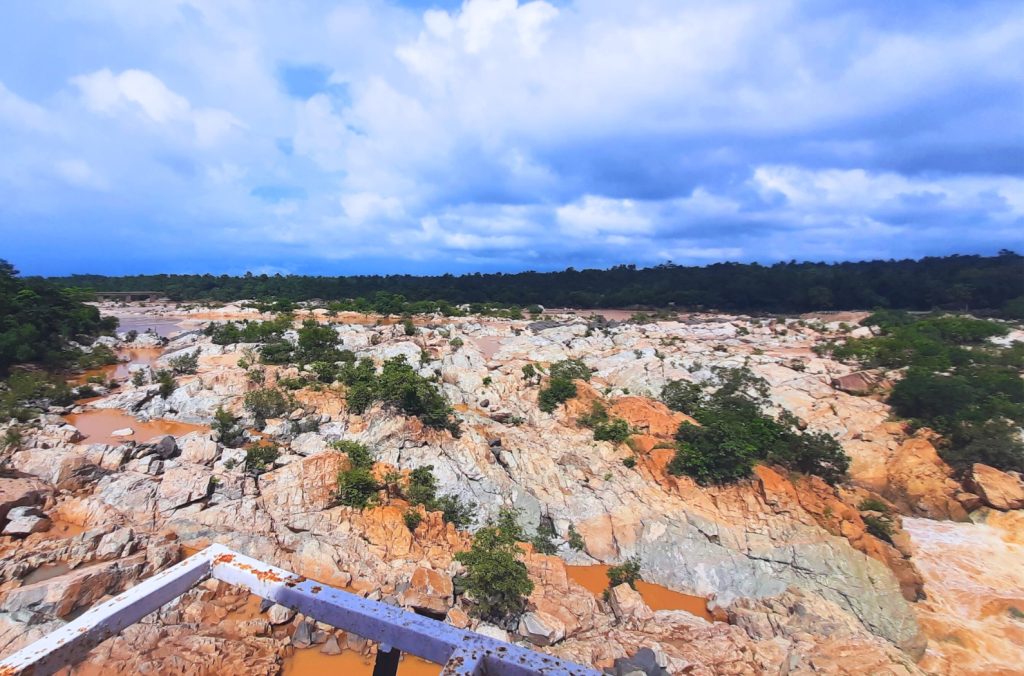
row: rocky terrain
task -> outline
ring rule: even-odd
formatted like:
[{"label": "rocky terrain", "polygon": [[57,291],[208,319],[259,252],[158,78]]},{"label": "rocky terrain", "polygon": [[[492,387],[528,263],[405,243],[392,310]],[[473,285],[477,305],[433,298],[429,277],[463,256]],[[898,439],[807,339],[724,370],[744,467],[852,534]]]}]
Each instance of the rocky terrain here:
[{"label": "rocky terrain", "polygon": [[[112,594],[214,542],[318,580],[601,668],[650,647],[656,663],[647,673],[733,674],[766,673],[908,674],[1013,673],[1024,663],[1024,510],[1022,478],[979,465],[964,486],[940,458],[927,429],[910,436],[876,394],[887,386],[883,378],[816,355],[810,348],[822,338],[866,333],[846,326],[857,316],[809,320],[690,315],[669,321],[608,323],[562,314],[538,321],[438,317],[417,319],[413,336],[396,323],[358,315],[329,317],[343,347],[379,362],[401,354],[425,377],[432,377],[455,408],[463,430],[457,437],[375,404],[359,416],[348,410],[342,385],[296,388],[294,411],[267,422],[259,437],[283,449],[272,470],[257,477],[244,472],[245,449],[225,448],[208,428],[220,407],[255,424],[242,405],[245,393],[259,387],[242,365],[252,345],[215,345],[196,328],[207,321],[260,317],[241,307],[183,309],[151,306],[134,313],[186,321],[170,342],[142,333],[132,345],[164,347],[157,361],[127,366],[134,377],[74,408],[52,410],[4,450],[0,492],[0,652],[6,655]],[[714,367],[745,366],[769,382],[772,406],[796,415],[808,429],[834,434],[851,458],[850,482],[835,488],[818,479],[759,465],[751,479],[726,487],[705,487],[667,472],[673,436],[684,416],[656,401],[669,380],[707,381]],[[295,649],[372,651],[366,643],[220,584],[205,583],[98,649],[73,673],[279,673]],[[545,556],[524,545],[524,559],[535,585],[525,614],[516,626],[493,627],[470,617],[452,582],[462,566],[453,558],[472,538],[429,511],[412,532],[404,521],[406,502],[391,496],[363,511],[336,504],[338,474],[350,461],[331,441],[356,440],[376,450],[376,475],[432,465],[441,491],[479,504],[478,525],[504,507],[515,507],[529,534],[543,523],[553,525],[559,552]],[[653,610],[626,584],[604,599],[572,580],[566,565],[617,564],[636,556],[645,581],[707,599],[713,622],[680,610]],[[523,365],[580,358],[594,371],[590,383],[577,382],[577,396],[549,415],[538,408],[538,386],[523,377]],[[169,420],[201,426],[190,433],[149,438],[84,436],[65,417],[122,411],[140,421]],[[598,400],[635,431],[627,445],[598,440],[579,421]],[[198,370],[161,398],[153,371],[198,349]],[[881,502],[895,515],[891,542],[869,533],[863,501]],[[263,387],[300,377],[295,368],[265,366]],[[571,528],[583,538],[581,551],[569,546]]]}]

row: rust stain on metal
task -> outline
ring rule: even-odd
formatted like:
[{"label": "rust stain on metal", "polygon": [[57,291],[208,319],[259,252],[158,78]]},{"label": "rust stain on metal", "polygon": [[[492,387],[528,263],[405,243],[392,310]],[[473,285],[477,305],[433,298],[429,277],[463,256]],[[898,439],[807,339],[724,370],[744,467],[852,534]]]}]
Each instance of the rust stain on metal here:
[{"label": "rust stain on metal", "polygon": [[311,589],[311,593],[316,594],[323,590],[321,586],[313,586]]},{"label": "rust stain on metal", "polygon": [[232,554],[221,554],[214,558],[213,563],[218,564],[226,564],[230,563],[234,560],[235,556]]}]

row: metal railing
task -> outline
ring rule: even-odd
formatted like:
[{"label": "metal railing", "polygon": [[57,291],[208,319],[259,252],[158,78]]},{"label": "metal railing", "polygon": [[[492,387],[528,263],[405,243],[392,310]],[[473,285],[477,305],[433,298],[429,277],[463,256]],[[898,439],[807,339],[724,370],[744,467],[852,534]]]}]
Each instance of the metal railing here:
[{"label": "metal railing", "polygon": [[0,661],[0,676],[44,676],[83,659],[91,649],[179,596],[207,577],[248,588],[252,593],[319,621],[380,643],[373,676],[394,676],[402,650],[443,666],[442,676],[492,675],[497,676],[557,675],[600,676],[595,670],[453,626],[389,605],[371,600],[321,584],[232,551],[215,544],[88,611],[66,625]]}]

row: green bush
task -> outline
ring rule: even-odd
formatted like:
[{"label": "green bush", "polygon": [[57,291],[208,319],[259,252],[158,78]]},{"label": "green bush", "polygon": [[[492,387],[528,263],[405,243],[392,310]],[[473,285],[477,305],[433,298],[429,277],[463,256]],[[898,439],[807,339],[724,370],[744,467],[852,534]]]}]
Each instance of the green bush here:
[{"label": "green bush", "polygon": [[606,573],[609,581],[608,590],[618,586],[624,583],[635,589],[637,580],[640,580],[640,569],[641,563],[639,557],[634,556],[619,565],[611,566]]},{"label": "green bush", "polygon": [[521,614],[525,608],[526,597],[532,592],[534,587],[525,565],[519,559],[521,551],[516,543],[524,540],[524,535],[516,520],[515,512],[503,510],[496,519],[489,522],[475,534],[471,548],[467,551],[457,553],[454,557],[466,567],[465,587],[475,603],[472,609],[473,614],[488,622],[506,624]]},{"label": "green bush", "polygon": [[280,455],[278,447],[274,445],[257,445],[246,450],[245,467],[247,472],[255,474],[261,474],[273,468],[274,463]]},{"label": "green bush", "polygon": [[243,401],[244,408],[251,413],[260,425],[270,418],[277,418],[286,414],[291,406],[289,399],[279,390],[271,388],[263,388],[247,392]]},{"label": "green bush", "polygon": [[168,366],[174,375],[196,374],[198,367],[198,361],[202,348],[198,348],[191,353],[179,355],[168,360]]},{"label": "green bush", "polygon": [[858,510],[862,512],[871,511],[883,513],[889,513],[889,508],[885,503],[877,498],[870,497],[862,500],[858,506]]},{"label": "green bush", "polygon": [[891,544],[894,530],[890,519],[884,516],[868,515],[862,516],[868,533]]},{"label": "green bush", "polygon": [[634,456],[630,456],[623,459],[623,465],[628,468],[631,469],[635,468],[637,461]]},{"label": "green bush", "polygon": [[704,402],[704,390],[698,383],[682,380],[674,380],[666,383],[662,390],[661,399],[669,408],[688,414],[698,409]]},{"label": "green bush", "polygon": [[553,379],[574,380],[578,379],[580,380],[589,381],[591,376],[591,371],[581,359],[568,359],[552,364],[549,370],[550,377]]},{"label": "green bush", "polygon": [[728,483],[749,476],[754,464],[759,461],[782,465],[791,470],[818,475],[830,483],[841,481],[849,467],[849,460],[836,440],[827,434],[801,432],[794,416],[784,414],[775,419],[762,412],[768,385],[745,369],[721,370],[717,375],[718,389],[705,397],[692,414],[701,426],[683,422],[677,432],[678,450],[667,468],[671,474],[691,476],[701,484]]},{"label": "green bush", "polygon": [[218,435],[219,442],[226,447],[232,448],[238,446],[244,436],[244,429],[238,424],[239,418],[226,411],[220,406],[215,413],[212,428]]},{"label": "green bush", "polygon": [[74,397],[72,391],[64,380],[38,371],[14,371],[6,381],[0,382],[0,419],[7,420],[14,417],[23,422],[30,419],[39,411],[51,406],[65,406],[73,403]]},{"label": "green bush", "polygon": [[88,370],[118,363],[118,358],[114,351],[109,347],[102,344],[98,344],[91,348],[89,352],[80,351],[75,358],[75,368],[82,369]]},{"label": "green bush", "polygon": [[350,469],[339,472],[338,479],[338,490],[336,496],[337,502],[352,507],[363,509],[372,504],[376,504],[378,497],[378,491],[384,487],[374,476],[372,470],[374,462],[371,450],[363,444],[350,440],[340,440],[331,444],[333,448],[345,453],[349,457]]},{"label": "green bush", "polygon": [[548,385],[539,392],[538,401],[539,408],[543,411],[549,413],[553,412],[559,404],[563,403],[576,395],[576,386],[574,382],[563,380],[551,380]]},{"label": "green bush", "polygon": [[600,441],[610,441],[616,443],[621,443],[626,441],[629,437],[631,433],[630,427],[626,421],[618,418],[613,418],[607,421],[599,423],[594,426],[594,439]]},{"label": "green bush", "polygon": [[404,521],[408,529],[414,532],[423,519],[422,514],[418,511],[409,509],[405,512],[403,516]]},{"label": "green bush", "polygon": [[349,409],[355,413],[361,414],[376,400],[400,410],[405,414],[416,416],[427,426],[437,429],[447,429],[454,435],[459,434],[459,425],[451,405],[429,380],[421,376],[408,364],[403,355],[386,360],[379,375],[372,361],[364,358],[355,364],[346,364],[339,377],[347,386],[347,402]]},{"label": "green bush", "polygon": [[161,398],[166,399],[172,395],[177,386],[177,384],[171,371],[162,369],[157,372],[156,379],[160,389],[158,391]]},{"label": "green bush", "polygon": [[377,493],[382,487],[369,469],[354,466],[352,469],[340,472],[338,478],[337,501],[341,504],[360,509],[377,503],[378,497]]},{"label": "green bush", "polygon": [[433,472],[433,466],[429,465],[415,468],[410,474],[408,486],[404,492],[411,505],[422,505],[429,511],[441,511],[445,521],[452,524],[458,528],[466,528],[475,521],[476,513],[476,505],[472,502],[464,503],[455,495],[437,495],[437,482]]},{"label": "green bush", "polygon": [[582,551],[585,547],[585,542],[583,538],[571,523],[569,526],[567,540],[570,548],[576,551]]},{"label": "green bush", "polygon": [[533,538],[531,540],[535,551],[541,554],[549,555],[553,555],[557,553],[557,546],[553,540],[557,535],[553,525],[549,519],[542,519]]}]

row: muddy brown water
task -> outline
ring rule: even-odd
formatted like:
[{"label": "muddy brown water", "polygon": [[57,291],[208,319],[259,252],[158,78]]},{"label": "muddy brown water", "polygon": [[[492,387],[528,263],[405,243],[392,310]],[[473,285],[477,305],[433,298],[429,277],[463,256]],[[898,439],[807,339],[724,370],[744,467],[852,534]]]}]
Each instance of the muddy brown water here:
[{"label": "muddy brown water", "polygon": [[[711,622],[713,619],[707,607],[707,598],[685,594],[671,590],[662,586],[640,580],[636,584],[636,588],[647,605],[653,610],[683,610]],[[591,565],[589,566],[566,566],[568,577],[596,595],[602,595],[608,586],[607,572],[610,566],[604,565]]]},{"label": "muddy brown water", "polygon": [[[325,676],[329,674],[337,674],[341,676],[370,676],[373,672],[374,662],[372,658],[347,650],[333,656],[322,653],[319,647],[312,647],[307,649],[297,650],[289,657],[284,660],[283,675],[288,676]],[[411,655],[404,655],[397,671],[398,676],[437,676],[443,667]]]},{"label": "muddy brown water", "polygon": [[119,381],[127,380],[130,376],[129,367],[136,364],[152,365],[162,354],[163,348],[126,348],[117,351],[118,358],[123,360],[126,356],[129,361],[119,361],[118,363],[87,370],[71,379],[70,383],[74,385],[87,383],[91,377],[101,377],[104,383],[114,380]]},{"label": "muddy brown water", "polygon": [[[93,409],[78,413],[69,414],[63,417],[70,424],[77,428],[86,438],[86,443],[100,443],[117,445],[129,440],[139,442],[145,442],[155,437],[168,435],[179,436],[196,431],[208,431],[209,427],[175,421],[159,419],[144,422],[117,409]],[[122,437],[114,437],[110,433],[123,428],[132,428],[133,435]]]}]

